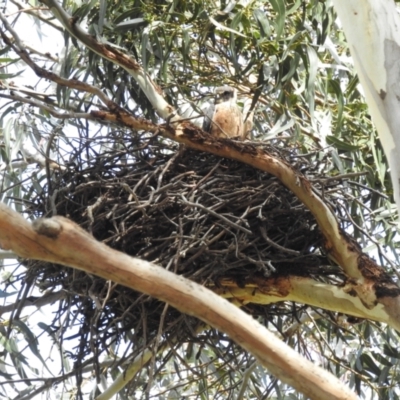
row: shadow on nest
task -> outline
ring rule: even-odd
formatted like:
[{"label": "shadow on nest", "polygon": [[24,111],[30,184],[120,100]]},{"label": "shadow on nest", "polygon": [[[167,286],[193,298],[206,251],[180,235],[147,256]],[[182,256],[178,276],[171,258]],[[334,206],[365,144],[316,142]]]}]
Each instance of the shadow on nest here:
[{"label": "shadow on nest", "polygon": [[[311,213],[275,177],[238,162],[180,147],[168,140],[155,136],[135,136],[120,133],[114,137],[86,143],[82,141],[70,155],[68,170],[49,179],[48,191],[35,198],[31,211],[34,217],[50,216],[55,213],[68,217],[93,234],[96,239],[120,251],[155,263],[204,285],[217,285],[221,279],[230,279],[242,287],[249,278],[256,276],[311,275],[327,279],[333,274],[340,275],[338,269],[331,266],[321,250],[321,236]],[[161,333],[166,337],[177,337],[180,342],[187,340],[198,341],[205,340],[193,335],[198,321],[179,312],[148,296],[71,268],[30,260],[27,279],[34,281],[43,290],[63,291],[66,295],[59,303],[59,310],[53,322],[54,329],[62,329],[60,318],[72,309],[80,325],[78,336],[80,343],[74,356],[79,364],[91,353],[99,356],[113,344],[127,339],[138,352]],[[289,162],[310,179],[322,178],[317,171],[322,168],[305,157],[301,157],[282,140],[272,146],[262,145],[266,150]],[[246,305],[245,310],[264,323],[273,322],[275,317],[286,315],[296,318],[296,307],[287,303],[278,303],[270,306]],[[332,181],[329,185],[341,187],[341,183]]]}]

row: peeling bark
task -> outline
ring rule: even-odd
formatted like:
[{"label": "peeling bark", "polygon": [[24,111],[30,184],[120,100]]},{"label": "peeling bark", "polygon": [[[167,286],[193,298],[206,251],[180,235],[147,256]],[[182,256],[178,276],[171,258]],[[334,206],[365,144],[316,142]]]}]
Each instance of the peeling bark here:
[{"label": "peeling bark", "polygon": [[[256,303],[261,304],[269,304],[281,301],[292,301],[306,304],[332,311],[340,312],[360,318],[370,319],[386,323],[400,331],[400,320],[396,311],[400,306],[400,300],[398,296],[384,299],[370,303],[364,302],[365,298],[374,293],[374,290],[367,286],[360,286],[353,282],[349,282],[342,286],[337,286],[320,282],[308,277],[287,276],[275,278],[258,279],[252,282],[246,282],[245,287],[238,287],[237,282],[227,281],[222,281],[220,287],[213,287],[213,291],[225,298],[234,300],[236,304]],[[387,308],[387,302],[391,304]],[[393,306],[393,310],[388,309]]]}]

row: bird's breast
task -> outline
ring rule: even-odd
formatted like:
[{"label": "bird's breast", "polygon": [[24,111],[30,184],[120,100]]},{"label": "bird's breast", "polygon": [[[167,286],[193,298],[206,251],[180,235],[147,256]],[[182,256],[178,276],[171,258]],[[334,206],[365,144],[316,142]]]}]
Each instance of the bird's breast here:
[{"label": "bird's breast", "polygon": [[211,134],[216,137],[231,137],[242,136],[243,128],[243,124],[242,115],[240,110],[238,106],[227,103],[221,103],[216,105],[215,110],[214,116],[212,121]]}]

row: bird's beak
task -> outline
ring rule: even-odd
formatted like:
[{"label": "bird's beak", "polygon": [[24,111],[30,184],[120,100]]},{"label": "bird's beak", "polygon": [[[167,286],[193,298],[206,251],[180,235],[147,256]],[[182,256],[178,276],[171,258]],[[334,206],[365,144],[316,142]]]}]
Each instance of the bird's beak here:
[{"label": "bird's beak", "polygon": [[222,94],[217,94],[215,97],[215,103],[218,104],[222,102]]}]

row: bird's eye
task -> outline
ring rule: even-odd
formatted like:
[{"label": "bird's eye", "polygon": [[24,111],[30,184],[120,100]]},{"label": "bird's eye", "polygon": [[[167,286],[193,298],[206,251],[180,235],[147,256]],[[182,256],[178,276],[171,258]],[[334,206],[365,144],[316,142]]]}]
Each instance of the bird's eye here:
[{"label": "bird's eye", "polygon": [[229,91],[226,91],[222,94],[227,95],[231,94],[230,93]]}]

